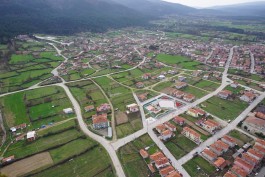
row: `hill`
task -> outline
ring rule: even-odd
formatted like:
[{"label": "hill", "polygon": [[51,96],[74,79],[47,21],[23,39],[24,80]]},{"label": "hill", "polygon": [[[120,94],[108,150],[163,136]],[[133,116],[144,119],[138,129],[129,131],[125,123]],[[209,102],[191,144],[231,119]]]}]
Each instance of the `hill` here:
[{"label": "hill", "polygon": [[238,4],[223,6],[218,6],[212,7],[209,9],[213,9],[221,11],[225,14],[233,16],[238,16],[259,17],[265,17],[265,1],[260,1],[258,2],[254,2]]},{"label": "hill", "polygon": [[147,24],[150,19],[147,15],[144,15],[134,10],[119,4],[110,1],[100,0],[11,0],[13,1],[3,0],[0,4],[0,36],[13,36],[18,34],[37,33],[59,34],[59,35],[76,33],[83,31],[102,32],[109,28],[117,28],[131,26],[143,25]]}]

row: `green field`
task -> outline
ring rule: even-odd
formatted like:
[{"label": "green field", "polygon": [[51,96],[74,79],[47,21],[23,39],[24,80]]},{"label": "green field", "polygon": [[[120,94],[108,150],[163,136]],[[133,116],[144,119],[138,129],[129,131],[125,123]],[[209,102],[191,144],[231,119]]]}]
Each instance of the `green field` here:
[{"label": "green field", "polygon": [[101,147],[98,148],[94,148],[83,154],[76,157],[72,158],[72,160],[67,161],[64,163],[53,167],[34,175],[34,176],[38,177],[57,176],[55,177],[76,176],[94,176],[111,177],[115,177],[109,157],[105,150]]},{"label": "green field", "polygon": [[236,99],[232,101],[222,99],[216,96],[213,97],[202,103],[205,107],[203,109],[212,114],[224,120],[233,120],[242,112],[248,107],[248,104],[238,99]]},{"label": "green field", "polygon": [[[205,177],[210,175],[215,172],[215,167],[211,165],[208,161],[205,160],[201,157],[196,157],[192,159],[185,164],[183,166],[187,172],[188,172],[191,177]],[[197,170],[198,167],[202,168],[199,170]]]},{"label": "green field", "polygon": [[206,95],[208,94],[208,92],[201,90],[197,88],[193,87],[189,85],[189,86],[186,87],[181,89],[180,90],[184,92],[189,93],[195,96],[197,100],[198,99],[201,98]]},{"label": "green field", "polygon": [[217,89],[220,85],[221,84],[219,84],[205,80],[202,80],[200,81],[193,86],[209,91],[213,91]]},{"label": "green field", "polygon": [[196,67],[202,64],[196,61],[193,61],[189,58],[182,56],[178,55],[174,56],[165,54],[160,54],[158,55],[157,56],[157,60],[166,64],[175,65],[184,69],[188,69],[195,70],[198,68]]},{"label": "green field", "polygon": [[64,144],[68,142],[76,139],[81,136],[81,133],[76,130],[72,129],[74,130],[69,130],[58,134],[52,135],[54,136],[49,136],[38,139],[35,141],[31,143],[29,143],[25,141],[21,141],[14,144],[10,145],[8,149],[5,153],[4,156],[7,157],[13,155],[15,155],[16,158],[22,158],[36,153],[41,152],[48,149],[49,148]]},{"label": "green field", "polygon": [[6,96],[0,99],[0,103],[3,107],[3,112],[6,124],[10,127],[24,123],[31,124],[33,128],[37,128],[43,125],[46,125],[50,123],[53,123],[64,120],[70,117],[74,117],[74,114],[70,115],[66,115],[63,113],[63,109],[68,108],[72,106],[63,89],[59,87],[48,87],[46,88],[42,88],[29,91],[21,92]]}]

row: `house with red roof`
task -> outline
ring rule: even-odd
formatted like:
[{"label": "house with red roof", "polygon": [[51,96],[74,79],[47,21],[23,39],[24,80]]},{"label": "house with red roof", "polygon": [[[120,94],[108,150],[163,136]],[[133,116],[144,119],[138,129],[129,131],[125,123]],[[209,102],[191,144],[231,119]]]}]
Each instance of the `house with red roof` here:
[{"label": "house with red roof", "polygon": [[196,97],[192,94],[185,94],[185,96],[183,98],[184,101],[191,102],[194,100],[195,100]]},{"label": "house with red roof", "polygon": [[217,154],[216,154],[212,151],[209,149],[208,148],[204,149],[201,153],[202,157],[206,159],[207,161],[214,162],[217,158],[218,157]]},{"label": "house with red roof", "polygon": [[259,139],[258,138],[255,142],[255,145],[261,146],[261,147],[265,148],[265,140]]},{"label": "house with red roof", "polygon": [[202,142],[201,137],[201,135],[194,130],[188,127],[184,127],[181,133],[188,138],[197,144],[200,144]]},{"label": "house with red roof", "polygon": [[264,154],[263,154],[252,148],[248,150],[247,153],[251,156],[255,158],[259,161],[260,161],[264,158]]},{"label": "house with red roof", "polygon": [[180,116],[177,116],[173,118],[173,121],[177,124],[181,126],[183,126],[185,123],[185,119],[184,118]]},{"label": "house with red roof", "polygon": [[232,172],[238,176],[236,177],[247,177],[248,173],[244,170],[238,166],[237,165],[233,165],[232,170],[231,168],[231,172]]},{"label": "house with red roof", "polygon": [[180,172],[174,171],[172,172],[168,175],[165,177],[181,177],[183,176],[179,173]]},{"label": "house with red roof", "polygon": [[149,157],[149,155],[147,151],[143,149],[142,148],[139,152],[143,159],[145,159]]},{"label": "house with red roof", "polygon": [[189,110],[188,108],[187,114],[193,117],[198,118],[200,116],[206,115],[204,114],[206,113],[202,110],[197,108],[190,108]]},{"label": "house with red roof", "polygon": [[215,133],[216,130],[220,129],[221,125],[220,127],[220,124],[210,119],[205,120],[207,121],[202,121],[201,124],[202,128],[211,133]]},{"label": "house with red roof", "polygon": [[218,157],[216,161],[213,163],[216,168],[223,170],[227,165],[226,160],[224,158],[220,157]]},{"label": "house with red roof", "polygon": [[235,139],[227,135],[224,136],[220,139],[225,143],[229,145],[230,147],[234,147],[236,145],[236,141],[234,140]]},{"label": "house with red roof", "polygon": [[243,159],[239,157],[237,157],[234,162],[234,164],[241,168],[248,174],[250,174],[254,168],[254,166],[249,163],[248,163]]},{"label": "house with red roof", "polygon": [[229,171],[226,173],[225,174],[223,177],[237,177],[237,175],[230,171]]},{"label": "house with red roof", "polygon": [[111,110],[111,106],[109,104],[105,103],[103,104],[101,104],[101,105],[97,107],[97,112],[101,113],[104,112],[105,112],[105,113],[110,111]]},{"label": "house with red roof", "polygon": [[166,176],[172,172],[175,171],[174,167],[170,165],[166,167],[161,169],[160,171],[159,169],[159,175],[160,173],[161,177],[165,177]]},{"label": "house with red roof", "polygon": [[173,132],[177,131],[176,130],[176,126],[170,123],[171,122],[166,122],[163,124],[167,127],[166,128]]},{"label": "house with red roof", "polygon": [[161,133],[167,129],[165,125],[163,124],[159,124],[161,125],[158,125],[154,128],[158,131],[157,132],[161,134]]},{"label": "house with red roof", "polygon": [[173,132],[169,130],[167,130],[163,131],[160,135],[161,135],[161,139],[165,141],[169,139],[174,136],[174,133]]},{"label": "house with red roof", "polygon": [[107,118],[107,114],[102,114],[100,115],[93,115],[92,117],[92,121],[94,129],[101,129],[108,128],[109,126],[109,122]]},{"label": "house with red roof", "polygon": [[240,98],[240,100],[244,101],[248,103],[251,103],[256,97],[256,96],[253,92],[249,91],[246,91]]}]

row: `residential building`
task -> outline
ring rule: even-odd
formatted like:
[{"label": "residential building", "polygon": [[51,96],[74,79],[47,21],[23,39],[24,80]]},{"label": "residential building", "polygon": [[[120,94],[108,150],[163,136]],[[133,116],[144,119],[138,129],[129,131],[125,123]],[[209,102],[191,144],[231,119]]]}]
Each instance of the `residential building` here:
[{"label": "residential building", "polygon": [[107,114],[102,114],[100,115],[93,115],[92,118],[93,125],[94,129],[101,129],[108,128],[109,126],[109,122],[107,118]]},{"label": "residential building", "polygon": [[253,93],[249,91],[245,92],[240,98],[240,100],[250,103],[256,98],[256,95]]},{"label": "residential building", "polygon": [[166,122],[163,124],[167,127],[166,128],[173,132],[177,131],[176,130],[176,126],[170,123],[171,122]]},{"label": "residential building", "polygon": [[150,154],[150,158],[151,162],[153,162],[157,160],[165,157],[165,155],[161,152],[160,151],[155,153],[151,155]]},{"label": "residential building", "polygon": [[237,175],[230,171],[229,171],[222,177],[237,177]]},{"label": "residential building", "polygon": [[139,152],[143,159],[145,159],[149,157],[149,155],[147,151],[143,149],[142,148]]},{"label": "residential building", "polygon": [[234,164],[241,168],[246,172],[248,173],[246,174],[250,174],[254,168],[254,166],[248,163],[244,160],[241,158],[237,157],[234,162]]},{"label": "residential building", "polygon": [[253,116],[249,116],[251,117],[247,117],[244,122],[243,121],[242,127],[246,127],[249,132],[254,133],[264,133],[265,135],[265,120],[258,118],[257,118]]},{"label": "residential building", "polygon": [[238,176],[236,177],[247,177],[248,173],[244,170],[238,166],[237,165],[233,165],[232,169],[231,167],[231,172],[232,172]]},{"label": "residential building", "polygon": [[127,105],[126,107],[128,111],[127,110],[128,115],[130,113],[134,113],[139,112],[139,106],[137,104],[133,103],[134,104]]},{"label": "residential building", "polygon": [[258,138],[255,142],[255,145],[261,146],[261,147],[265,148],[265,140],[259,139]]},{"label": "residential building", "polygon": [[201,142],[201,135],[192,129],[188,127],[184,127],[182,132],[181,133],[185,136],[193,141],[197,144],[200,144]]},{"label": "residential building", "polygon": [[165,125],[163,124],[159,124],[161,125],[157,125],[155,129],[157,130],[157,132],[161,134],[161,133],[167,129]]},{"label": "residential building", "polygon": [[155,173],[156,172],[152,164],[148,164],[148,167],[151,172],[151,173]]},{"label": "residential building", "polygon": [[248,150],[247,153],[251,156],[255,158],[259,161],[260,161],[264,158],[264,154],[260,153],[260,152],[252,148]]},{"label": "residential building", "polygon": [[36,131],[29,131],[26,136],[28,142],[29,141],[30,142],[35,140],[36,138]]},{"label": "residential building", "polygon": [[143,88],[144,87],[144,83],[142,82],[137,82],[136,85],[137,88]]},{"label": "residential building", "polygon": [[206,113],[202,110],[197,108],[190,108],[189,110],[188,108],[187,114],[193,117],[198,118],[200,116],[206,115],[204,114]]},{"label": "residential building", "polygon": [[2,166],[3,165],[13,162],[15,160],[15,156],[13,155],[2,159],[1,162]]},{"label": "residential building", "polygon": [[154,162],[157,169],[159,169],[170,165],[168,158],[164,157],[162,158],[161,158],[157,160],[154,161],[156,162]]},{"label": "residential building", "polygon": [[151,78],[151,74],[149,73],[145,73],[144,75],[143,73],[142,79],[147,80]]},{"label": "residential building", "polygon": [[201,122],[201,124],[202,128],[211,133],[213,133],[220,128],[220,124],[210,119],[206,119],[208,120]]},{"label": "residential building", "polygon": [[91,105],[87,106],[84,108],[85,112],[89,112],[94,110],[95,109],[94,105]]},{"label": "residential building", "polygon": [[175,85],[176,89],[180,89],[186,87],[187,85],[187,83],[183,82],[177,82]]},{"label": "residential building", "polygon": [[204,149],[201,153],[202,157],[203,157],[207,160],[211,162],[214,162],[217,158],[218,157],[217,154],[216,154],[212,151],[209,149],[208,148]]},{"label": "residential building", "polygon": [[174,133],[173,132],[169,130],[166,130],[162,132],[161,135],[162,140],[166,141],[167,140],[174,136]]},{"label": "residential building", "polygon": [[216,95],[219,97],[223,99],[228,99],[232,94],[232,92],[228,90],[224,90],[220,92]]},{"label": "residential building", "polygon": [[63,112],[66,114],[72,114],[73,113],[73,109],[71,108],[65,108],[67,109],[63,109]]},{"label": "residential building", "polygon": [[104,112],[106,113],[110,111],[111,110],[111,106],[109,104],[105,103],[103,104],[101,104],[101,105],[97,107],[97,112],[101,113]]},{"label": "residential building", "polygon": [[173,118],[173,121],[177,124],[181,126],[183,126],[185,123],[185,119],[183,117],[177,116]]},{"label": "residential building", "polygon": [[174,171],[172,172],[168,175],[165,177],[181,177],[183,176],[179,173],[180,172]]},{"label": "residential building", "polygon": [[216,168],[223,170],[227,165],[226,160],[224,158],[220,157],[218,157],[216,161],[213,163]]},{"label": "residential building", "polygon": [[186,102],[191,102],[195,100],[195,96],[191,94],[186,94],[185,96],[184,94],[183,100],[188,101]]},{"label": "residential building", "polygon": [[209,146],[210,150],[211,150],[219,156],[223,154],[224,151],[221,147],[220,148],[216,142],[214,143]]},{"label": "residential building", "polygon": [[255,144],[253,148],[255,150],[264,155],[265,155],[265,148],[263,148],[263,147],[256,144]]},{"label": "residential building", "polygon": [[165,177],[166,176],[172,172],[175,171],[174,167],[173,167],[170,165],[166,167],[161,169],[160,171],[159,169],[159,175],[160,173],[161,177]]},{"label": "residential building", "polygon": [[242,155],[242,159],[246,161],[248,163],[254,166],[254,167],[260,162],[258,160],[247,153],[243,153]]},{"label": "residential building", "polygon": [[225,143],[229,145],[230,147],[234,147],[236,145],[236,141],[234,140],[235,139],[227,135],[224,136],[220,139]]},{"label": "residential building", "polygon": [[216,146],[220,147],[224,152],[227,152],[229,148],[229,145],[220,140],[219,140],[215,142]]}]

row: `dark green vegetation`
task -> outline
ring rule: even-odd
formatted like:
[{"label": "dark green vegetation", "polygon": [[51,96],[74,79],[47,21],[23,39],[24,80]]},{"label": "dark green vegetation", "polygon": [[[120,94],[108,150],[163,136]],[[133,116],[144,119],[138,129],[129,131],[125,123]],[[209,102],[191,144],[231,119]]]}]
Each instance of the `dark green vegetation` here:
[{"label": "dark green vegetation", "polygon": [[0,102],[4,118],[8,128],[24,123],[33,126],[33,128],[38,128],[43,125],[47,125],[51,123],[62,121],[75,116],[74,114],[67,115],[63,113],[63,109],[68,108],[72,106],[63,89],[59,87],[49,87],[37,89],[30,91],[21,92],[6,96],[0,99]]},{"label": "dark green vegetation", "polygon": [[118,150],[118,156],[120,160],[124,170],[126,174],[126,176],[131,177],[145,177],[149,175],[149,170],[147,166],[147,162],[143,159],[139,153],[139,150],[147,147],[151,147],[148,150],[149,155],[150,155],[160,150],[158,148],[156,145],[149,136],[150,135],[146,134],[129,143],[122,147]]},{"label": "dark green vegetation", "polygon": [[245,102],[243,102],[237,98],[234,100],[233,101],[227,100],[222,99],[216,96],[213,97],[202,103],[205,107],[203,109],[212,114],[224,120],[233,120],[242,112],[248,107],[248,104]]},{"label": "dark green vegetation", "polygon": [[[188,172],[191,177],[205,177],[210,175],[214,173],[215,171],[215,167],[213,166],[207,161],[201,157],[200,158],[199,156],[192,159],[185,164],[183,166],[187,172]],[[199,166],[200,170],[197,169]]]},{"label": "dark green vegetation", "polygon": [[35,33],[70,34],[86,31],[98,32],[102,32],[109,28],[115,28],[146,24],[149,18],[133,10],[112,2],[106,1],[80,0],[72,0],[68,1],[64,0],[48,0],[44,1],[26,0],[16,0],[12,1],[2,1],[0,8],[0,21],[1,25],[0,30],[0,36],[11,36],[21,34]]},{"label": "dark green vegetation", "polygon": [[4,93],[26,88],[38,83],[41,81],[46,79],[52,76],[51,71],[59,65],[63,58],[57,55],[55,51],[51,50],[50,46],[44,43],[38,42],[25,42],[15,41],[11,44],[13,45],[9,44],[8,50],[0,50],[0,93]]}]

